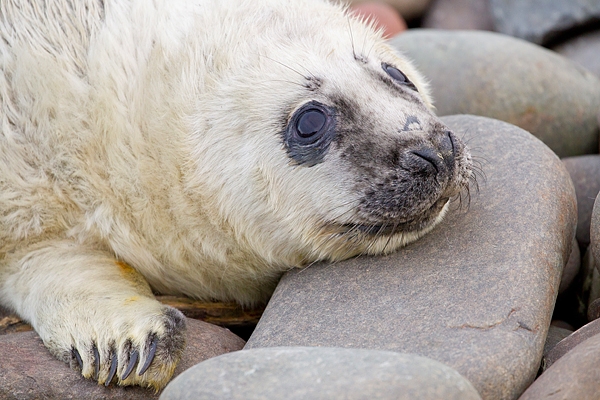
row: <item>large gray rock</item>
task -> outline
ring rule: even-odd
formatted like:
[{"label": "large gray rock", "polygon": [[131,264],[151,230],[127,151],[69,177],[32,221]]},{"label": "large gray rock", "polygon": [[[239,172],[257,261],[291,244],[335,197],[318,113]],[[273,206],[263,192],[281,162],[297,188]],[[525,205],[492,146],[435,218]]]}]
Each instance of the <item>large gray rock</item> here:
[{"label": "large gray rock", "polygon": [[600,370],[598,361],[600,357],[600,333],[584,341],[561,358],[540,376],[525,392],[518,400],[594,400],[599,398],[600,392]]},{"label": "large gray rock", "polygon": [[499,119],[516,125],[530,132],[539,138],[561,157],[598,153],[598,142],[599,130],[597,116],[600,105],[600,80],[588,71],[555,53],[524,41],[492,32],[468,31],[410,30],[391,39],[391,44],[414,60],[420,69],[431,82],[438,115],[473,114]]},{"label": "large gray rock", "polygon": [[460,400],[481,399],[472,385],[456,371],[436,361],[415,355],[369,350],[330,348],[286,347],[243,351],[232,353],[203,362],[185,372],[170,383],[161,396],[159,400],[200,400],[204,399],[251,400],[307,399],[316,400],[342,399],[351,400],[374,399],[399,400],[403,399],[438,400]]},{"label": "large gray rock", "polygon": [[591,22],[600,18],[600,2],[596,0],[560,0],[556,1],[540,0],[489,0],[492,8],[496,29],[500,32],[540,44],[545,43],[555,38],[565,31]]},{"label": "large gray rock", "polygon": [[[114,400],[118,399],[137,400],[158,399],[158,394],[149,389],[134,387],[101,386],[91,380],[84,379],[80,374],[52,356],[34,331],[0,336],[0,399],[36,400],[41,399],[59,399]],[[173,374],[176,376],[192,366],[209,358],[243,348],[244,341],[227,330],[201,321],[187,319],[186,348],[181,361]]]},{"label": "large gray rock", "polygon": [[593,208],[596,197],[600,191],[600,155],[596,154],[581,156],[564,158],[563,162],[573,181],[576,193],[578,206],[578,221],[576,237],[581,246],[584,248],[588,246],[590,242],[590,226]]},{"label": "large gray rock", "polygon": [[[404,19],[413,19],[421,16],[430,4],[431,0],[385,0],[384,2],[394,7],[400,14]],[[370,0],[343,0],[344,2],[352,4],[358,4],[372,1]]]},{"label": "large gray rock", "polygon": [[594,260],[600,260],[600,195],[597,195],[593,207],[590,225],[590,247]]},{"label": "large gray rock", "polygon": [[463,30],[467,29],[488,30],[494,30],[494,26],[488,0],[434,0],[425,14],[422,23],[422,27],[426,28],[441,29],[456,29]]},{"label": "large gray rock", "polygon": [[[560,359],[583,342],[592,337],[600,334],[600,320],[597,319],[585,325],[574,332],[572,332],[558,341],[545,352],[542,362],[542,369],[547,370]],[[565,332],[569,332],[566,329],[561,334]]]},{"label": "large gray rock", "polygon": [[485,399],[514,399],[533,381],[539,366],[563,266],[568,257],[576,225],[576,202],[572,183],[562,163],[546,146],[523,130],[499,121],[473,116],[452,116],[441,119],[469,144],[476,160],[480,160],[485,178],[479,180],[480,192],[472,195],[471,205],[459,211],[455,205],[443,222],[429,234],[392,255],[384,257],[362,257],[333,264],[314,265],[302,271],[290,271],[284,276],[245,348],[285,346],[316,346],[370,348],[415,353],[443,362],[467,378]]},{"label": "large gray rock", "polygon": [[578,36],[559,45],[552,49],[567,58],[581,65],[600,78],[600,30]]}]

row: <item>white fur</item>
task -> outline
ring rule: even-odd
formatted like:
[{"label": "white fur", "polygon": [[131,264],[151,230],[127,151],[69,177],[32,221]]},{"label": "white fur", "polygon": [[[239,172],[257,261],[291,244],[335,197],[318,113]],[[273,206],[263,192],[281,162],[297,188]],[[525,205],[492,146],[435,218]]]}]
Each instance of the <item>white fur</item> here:
[{"label": "white fur", "polygon": [[[360,253],[388,251],[417,238],[418,232],[370,243],[351,243],[322,230],[324,221],[349,221],[356,194],[352,192],[352,175],[333,158],[311,168],[301,168],[291,163],[281,142],[279,121],[308,98],[303,75],[328,76],[324,91],[341,91],[348,97],[363,97],[367,106],[398,118],[410,104],[392,103],[364,85],[364,63],[378,68],[383,60],[395,64],[416,84],[426,103],[430,104],[425,83],[409,62],[395,54],[370,27],[345,14],[341,7],[317,0],[152,0],[27,0],[1,0],[0,9],[0,302],[30,321],[52,352],[63,358],[73,345],[94,340],[99,346],[128,337],[140,342],[146,333],[163,329],[152,317],[163,312],[144,280],[157,292],[186,295],[203,299],[235,300],[247,305],[265,299],[282,271],[322,259],[336,260]],[[136,377],[123,382],[161,387],[171,374],[166,377]],[[117,260],[127,263],[141,275],[125,272]],[[88,362],[82,373],[92,375]]]}]

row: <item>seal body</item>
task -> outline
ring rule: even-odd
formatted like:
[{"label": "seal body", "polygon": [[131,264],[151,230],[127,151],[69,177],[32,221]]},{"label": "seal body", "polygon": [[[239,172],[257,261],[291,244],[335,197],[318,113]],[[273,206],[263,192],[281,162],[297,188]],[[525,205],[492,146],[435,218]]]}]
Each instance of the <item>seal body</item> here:
[{"label": "seal body", "polygon": [[30,322],[53,354],[102,383],[137,384],[159,388],[167,383],[183,350],[184,317],[176,310],[158,303],[152,293],[185,295],[201,299],[234,300],[246,305],[266,301],[282,271],[320,260],[339,260],[360,254],[379,254],[392,251],[427,232],[441,219],[449,199],[465,188],[471,176],[471,159],[463,144],[433,115],[425,81],[406,59],[392,51],[374,29],[337,6],[318,0],[153,0],[2,0],[0,9],[0,302]]}]

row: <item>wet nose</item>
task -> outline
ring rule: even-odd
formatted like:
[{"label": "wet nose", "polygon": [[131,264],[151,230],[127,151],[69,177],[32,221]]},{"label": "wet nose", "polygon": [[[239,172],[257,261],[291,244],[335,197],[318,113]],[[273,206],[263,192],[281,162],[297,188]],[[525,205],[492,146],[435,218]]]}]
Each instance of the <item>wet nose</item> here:
[{"label": "wet nose", "polygon": [[415,157],[415,159],[419,165],[420,164],[422,168],[434,168],[436,173],[446,170],[450,170],[453,168],[455,160],[454,161],[456,151],[454,138],[452,132],[446,130],[437,147],[426,147],[415,150],[411,152]]}]

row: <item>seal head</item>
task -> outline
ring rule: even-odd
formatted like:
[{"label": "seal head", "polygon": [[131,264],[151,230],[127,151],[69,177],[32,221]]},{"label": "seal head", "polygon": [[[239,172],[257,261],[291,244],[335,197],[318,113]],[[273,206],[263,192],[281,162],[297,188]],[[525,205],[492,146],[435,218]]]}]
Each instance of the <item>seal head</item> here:
[{"label": "seal head", "polygon": [[[426,82],[407,59],[389,47],[372,27],[328,4],[309,1],[311,14],[295,8],[296,15],[278,16],[276,12],[251,16],[259,26],[269,25],[270,31],[249,33],[245,45],[261,51],[238,52],[229,72],[233,74],[219,96],[229,96],[218,101],[220,109],[210,111],[229,119],[228,127],[238,131],[242,145],[232,142],[230,129],[226,147],[211,150],[219,154],[233,154],[236,172],[227,173],[248,178],[236,180],[235,187],[223,181],[203,191],[225,194],[218,199],[223,219],[234,225],[241,241],[250,245],[258,255],[279,265],[301,266],[316,260],[339,260],[359,254],[378,254],[390,252],[426,233],[444,216],[449,199],[467,188],[472,176],[470,155],[464,144],[434,115]],[[197,177],[218,174],[207,170],[205,157]],[[235,194],[247,183],[243,201]],[[243,75],[238,74],[239,65],[244,65]],[[241,203],[248,206],[241,212]],[[213,140],[211,146],[221,146]],[[197,153],[207,154],[207,148]]]}]

